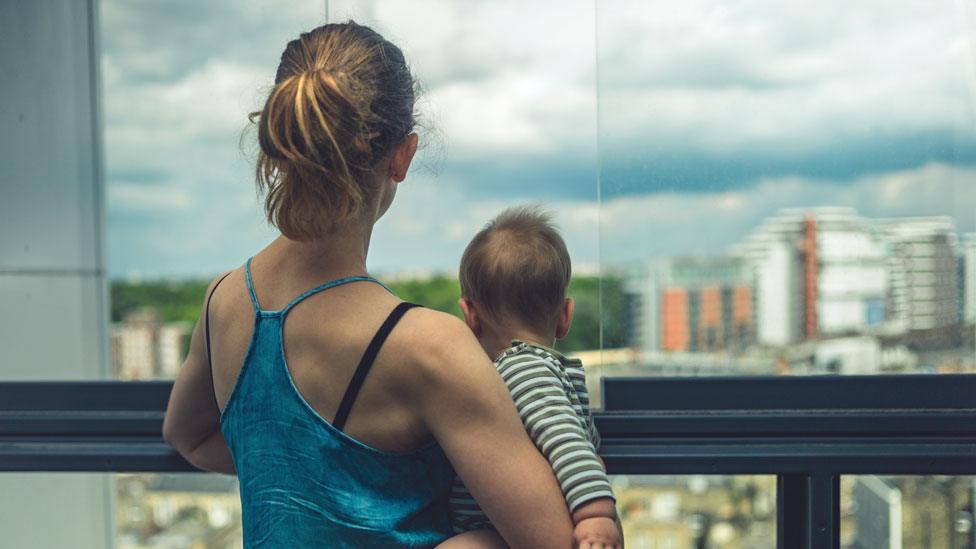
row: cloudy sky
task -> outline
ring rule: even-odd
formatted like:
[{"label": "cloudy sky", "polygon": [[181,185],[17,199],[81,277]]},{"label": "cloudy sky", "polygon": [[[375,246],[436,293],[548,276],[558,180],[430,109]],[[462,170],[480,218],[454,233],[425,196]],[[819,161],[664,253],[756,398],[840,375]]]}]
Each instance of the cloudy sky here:
[{"label": "cloudy sky", "polygon": [[276,235],[266,224],[253,186],[254,134],[247,131],[246,113],[261,107],[285,42],[329,18],[367,22],[402,47],[424,90],[421,106],[424,148],[388,215],[376,227],[369,263],[376,272],[453,271],[465,243],[488,218],[511,203],[542,202],[556,212],[578,266],[625,264],[660,256],[717,254],[739,241],[765,217],[784,207],[851,206],[867,216],[951,215],[960,232],[976,231],[976,13],[971,2],[947,0],[888,0],[783,2],[778,0],[647,2],[642,0],[501,2],[386,0],[289,2],[287,11],[273,0],[148,2],[102,0],[103,94],[108,195],[109,267],[112,277],[207,276],[239,264]]}]

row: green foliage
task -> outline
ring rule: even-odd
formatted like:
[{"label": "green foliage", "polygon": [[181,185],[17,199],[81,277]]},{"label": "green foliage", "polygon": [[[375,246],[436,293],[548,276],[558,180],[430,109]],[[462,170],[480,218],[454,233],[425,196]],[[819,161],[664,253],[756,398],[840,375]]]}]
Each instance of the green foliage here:
[{"label": "green foliage", "polygon": [[[205,279],[185,281],[135,283],[116,281],[111,284],[112,306],[112,321],[121,321],[129,311],[145,307],[157,309],[163,322],[187,321],[193,323],[197,321],[208,283]],[[577,305],[573,325],[567,337],[557,343],[557,348],[565,352],[600,349],[600,332],[601,318],[600,293],[601,279],[591,276],[577,276],[571,281],[569,293]],[[459,283],[454,277],[436,276],[431,278],[393,281],[387,284],[400,298],[461,317],[461,312],[457,302],[460,294]],[[626,345],[626,303],[622,290],[622,280],[615,278],[602,278],[602,299],[603,343],[605,348],[620,347]]]},{"label": "green foliage", "polygon": [[449,313],[461,318],[462,316],[458,302],[460,295],[460,289],[458,280],[454,278],[445,276],[438,276],[428,279],[415,279],[394,281],[386,285],[403,300],[423,305],[428,308]]},{"label": "green foliage", "polygon": [[[601,305],[601,278],[593,276],[577,276],[572,279],[568,291],[575,303],[574,319],[569,333],[566,338],[557,342],[556,349],[566,352],[600,349]],[[620,347],[626,345],[625,308],[626,304],[622,290],[623,285],[621,280],[614,278],[602,278],[602,289],[603,348]]]},{"label": "green foliage", "polygon": [[629,324],[631,316],[628,310],[628,301],[624,292],[624,281],[619,278],[605,276],[602,280],[602,314],[604,348],[618,348],[627,346],[630,327]]},{"label": "green foliage", "polygon": [[134,283],[122,281],[111,282],[111,318],[113,322],[122,321],[127,313],[138,308],[152,308],[159,312],[162,322],[187,321],[193,323],[198,319],[209,280],[190,280],[186,281],[167,281]]}]

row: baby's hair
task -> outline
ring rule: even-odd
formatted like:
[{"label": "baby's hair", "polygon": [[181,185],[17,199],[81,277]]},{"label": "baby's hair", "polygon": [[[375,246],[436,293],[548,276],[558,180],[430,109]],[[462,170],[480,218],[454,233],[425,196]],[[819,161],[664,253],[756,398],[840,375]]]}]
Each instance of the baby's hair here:
[{"label": "baby's hair", "polygon": [[571,275],[571,262],[567,248],[550,215],[538,206],[522,206],[507,209],[492,220],[473,238],[462,255],[459,276],[462,296],[478,304],[490,316],[516,320],[532,328],[547,329],[554,326],[562,309]]},{"label": "baby's hair", "polygon": [[350,22],[322,25],[289,42],[281,57],[273,88],[262,110],[251,114],[251,120],[257,124],[260,150],[256,166],[258,191],[265,193],[265,209],[268,220],[286,236],[296,240],[311,240],[329,233],[341,222],[360,213],[376,190],[369,174],[375,165],[414,129],[415,83],[399,48],[368,27]]}]

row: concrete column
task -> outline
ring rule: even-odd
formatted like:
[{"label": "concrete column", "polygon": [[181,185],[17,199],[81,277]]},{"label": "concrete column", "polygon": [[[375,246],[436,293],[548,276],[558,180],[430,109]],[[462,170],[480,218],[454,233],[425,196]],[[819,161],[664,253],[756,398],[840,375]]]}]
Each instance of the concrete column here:
[{"label": "concrete column", "polygon": [[[98,81],[97,0],[0,0],[0,277],[0,380],[104,379],[108,377],[107,300],[104,267],[104,217]],[[0,473],[0,546],[24,548],[103,548],[113,546],[111,475]]]}]

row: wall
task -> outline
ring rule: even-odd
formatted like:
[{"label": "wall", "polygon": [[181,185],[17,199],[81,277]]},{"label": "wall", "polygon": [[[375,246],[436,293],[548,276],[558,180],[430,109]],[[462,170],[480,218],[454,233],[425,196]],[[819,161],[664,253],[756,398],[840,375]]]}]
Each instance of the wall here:
[{"label": "wall", "polygon": [[[104,230],[98,92],[97,7],[95,1],[60,0],[45,2],[20,2],[0,0],[0,72],[3,76],[0,109],[0,247],[0,347],[5,351],[0,366],[0,380],[102,379],[108,376],[106,294],[102,245]],[[23,548],[101,548],[112,546],[111,507],[111,478],[107,475],[32,474],[9,473],[0,475],[0,529],[3,546]]]}]

